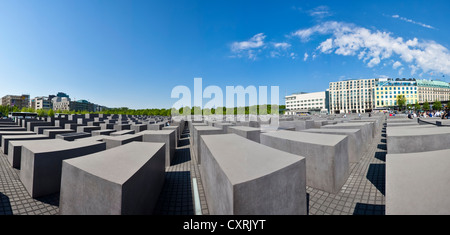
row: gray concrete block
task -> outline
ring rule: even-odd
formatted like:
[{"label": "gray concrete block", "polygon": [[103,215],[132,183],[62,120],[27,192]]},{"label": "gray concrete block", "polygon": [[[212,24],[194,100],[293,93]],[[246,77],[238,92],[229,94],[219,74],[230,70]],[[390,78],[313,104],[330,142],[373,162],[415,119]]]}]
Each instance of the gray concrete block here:
[{"label": "gray concrete block", "polygon": [[70,132],[72,133],[57,134],[55,137],[55,139],[59,139],[67,141],[74,141],[75,139],[79,139],[89,137],[91,137],[91,134],[86,132]]},{"label": "gray concrete block", "polygon": [[78,126],[76,130],[76,132],[78,132],[83,133],[81,132],[87,133],[91,133],[91,132],[96,130],[100,130],[100,126]]},{"label": "gray concrete block", "polygon": [[450,149],[418,153],[396,154],[387,154],[386,157],[386,215],[446,215],[450,214],[450,189],[449,185],[450,179],[450,171],[447,169],[450,164]]},{"label": "gray concrete block", "polygon": [[387,133],[387,151],[389,154],[422,152],[440,150],[446,149],[450,149],[450,128],[444,127],[432,127],[432,126],[424,128],[409,127],[402,128],[387,128],[386,135]]},{"label": "gray concrete block", "polygon": [[180,138],[180,131],[179,126],[178,126],[172,125],[174,126],[167,126],[163,127],[162,131],[163,130],[174,130],[175,132],[175,147],[178,147],[178,142]]},{"label": "gray concrete block", "polygon": [[165,123],[161,123],[161,122],[159,123],[151,124],[147,124],[147,130],[162,130],[162,129],[165,125]]},{"label": "gray concrete block", "polygon": [[249,127],[243,126],[231,126],[227,128],[228,133],[233,133],[243,137],[250,140],[254,141],[258,143],[260,142],[260,138],[261,130],[258,128]]},{"label": "gray concrete block", "polygon": [[261,144],[294,154],[302,156],[306,158],[306,177],[308,186],[326,191],[332,193],[338,193],[342,186],[343,186],[349,175],[348,137],[341,135],[333,135],[291,131],[276,131],[272,132],[262,133],[260,137]]},{"label": "gray concrete block", "polygon": [[164,163],[165,159],[164,151],[165,147],[163,143],[144,143],[134,142],[113,149],[88,155],[84,157],[71,159],[63,161],[60,198],[60,214],[65,215],[113,215],[152,214],[159,197],[165,178],[165,167]]},{"label": "gray concrete block", "polygon": [[39,126],[54,126],[51,122],[37,121],[35,122],[28,122],[27,125],[27,131],[33,131],[34,129],[34,127]]},{"label": "gray concrete block", "polygon": [[374,135],[372,125],[374,124],[366,122],[358,123],[352,123],[346,122],[348,123],[340,123],[333,125],[326,125],[321,127],[321,129],[361,129],[361,133],[362,137],[366,143],[370,143],[373,139]]},{"label": "gray concrete block", "polygon": [[201,164],[201,155],[200,148],[201,148],[199,140],[200,140],[200,136],[205,135],[224,134],[223,130],[220,128],[208,126],[193,126],[193,130],[192,135],[194,140],[193,147],[193,151],[197,161],[197,164]]},{"label": "gray concrete block", "polygon": [[77,128],[81,126],[87,126],[84,124],[71,123],[67,123],[64,125],[64,129],[71,129],[75,131],[77,131]]},{"label": "gray concrete block", "polygon": [[142,142],[143,138],[144,137],[140,134],[124,134],[126,135],[112,136],[107,136],[103,137],[103,140],[106,144],[106,149],[110,149],[116,147],[135,141]]},{"label": "gray concrete block", "polygon": [[360,129],[309,129],[307,130],[303,130],[303,132],[305,132],[327,134],[344,135],[349,137],[348,142],[348,146],[349,162],[351,163],[355,163],[359,162],[366,149],[367,149],[370,144],[363,141],[363,140]]},{"label": "gray concrete block", "polygon": [[176,138],[175,134],[175,130],[161,130],[157,131],[151,130],[140,132],[140,134],[143,135],[143,142],[151,142],[164,143],[166,148],[165,152],[166,158],[165,163],[166,167],[170,167],[173,162],[173,159],[175,155],[176,143],[175,145]]},{"label": "gray concrete block", "polygon": [[61,127],[57,126],[37,126],[35,127],[34,128],[34,132],[37,134],[43,134],[44,130],[48,130],[53,129],[51,130],[58,129],[62,129]]},{"label": "gray concrete block", "polygon": [[287,215],[291,214],[302,215],[307,214],[305,171],[305,158],[271,148],[246,139],[235,134],[223,134],[219,135],[202,135],[199,141],[201,141],[202,163],[201,167],[202,181],[210,214],[215,215]]},{"label": "gray concrete block", "polygon": [[117,136],[129,134],[135,134],[134,130],[124,130],[120,131],[117,131],[110,133],[110,136]]},{"label": "gray concrete block", "polygon": [[104,130],[99,130],[93,131],[91,132],[92,136],[105,135],[109,135],[114,132],[116,132],[116,130],[108,129]]},{"label": "gray concrete block", "polygon": [[213,127],[215,127],[223,129],[224,134],[225,133],[228,133],[228,128],[236,125],[232,123],[231,123],[215,122],[213,125]]},{"label": "gray concrete block", "polygon": [[55,139],[57,134],[71,133],[76,132],[72,129],[45,129],[43,134],[47,136],[51,139]]},{"label": "gray concrete block", "polygon": [[147,126],[149,125],[145,124],[132,124],[130,127],[130,129],[135,131],[135,133],[136,133],[147,130]]},{"label": "gray concrete block", "polygon": [[36,134],[36,133],[29,131],[0,131],[0,133],[0,147],[3,141],[1,141],[2,140],[2,136],[5,135],[9,135],[7,136],[14,135],[31,135]]},{"label": "gray concrete block", "polygon": [[46,142],[28,141],[22,145],[20,179],[30,195],[34,198],[58,192],[60,190],[61,180],[61,173],[62,161],[66,159],[74,158],[86,155],[105,150],[106,148],[106,144],[102,142],[92,143],[88,142],[62,141],[55,143],[51,141]]},{"label": "gray concrete block", "polygon": [[[12,167],[15,168],[20,169],[21,161],[22,146],[26,143],[28,143],[28,140],[20,140],[16,141],[14,140],[10,140],[8,146],[9,144],[8,151],[8,160]],[[58,144],[56,143],[60,142],[64,140],[46,139],[42,139],[44,140],[31,140],[36,143],[41,143],[42,141],[45,145],[46,142],[51,142],[54,144]]]},{"label": "gray concrete block", "polygon": [[101,125],[100,123],[101,130],[112,129],[114,129],[114,125],[116,124],[108,123],[102,123]]},{"label": "gray concrete block", "polygon": [[114,130],[119,131],[125,130],[129,130],[131,129],[131,125],[129,124],[114,124]]},{"label": "gray concrete block", "polygon": [[34,132],[33,134],[27,135],[4,135],[1,137],[1,141],[2,145],[1,145],[3,153],[6,155],[8,154],[9,142],[9,141],[16,140],[25,140],[44,139],[48,139],[48,137],[44,135],[36,135]]}]

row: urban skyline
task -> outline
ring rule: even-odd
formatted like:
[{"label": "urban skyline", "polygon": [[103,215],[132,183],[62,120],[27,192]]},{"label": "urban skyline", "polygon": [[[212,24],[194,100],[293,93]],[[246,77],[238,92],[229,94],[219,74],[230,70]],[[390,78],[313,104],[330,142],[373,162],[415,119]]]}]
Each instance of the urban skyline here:
[{"label": "urban skyline", "polygon": [[354,78],[409,77],[446,80],[450,74],[449,31],[446,26],[450,17],[447,13],[450,7],[446,1],[346,1],[342,2],[330,1],[225,1],[177,1],[174,5],[161,1],[112,1],[107,4],[95,1],[75,1],[61,2],[49,0],[44,3],[31,0],[24,5],[10,0],[0,3],[0,28],[5,35],[0,40],[0,79],[3,83],[0,96],[11,94],[46,94],[58,89],[90,99],[109,107],[150,108],[169,108],[176,100],[169,97],[173,87],[180,85],[192,87],[192,78],[203,77],[204,86],[280,86],[280,105],[285,95],[299,91],[310,92],[322,90],[332,81]]}]

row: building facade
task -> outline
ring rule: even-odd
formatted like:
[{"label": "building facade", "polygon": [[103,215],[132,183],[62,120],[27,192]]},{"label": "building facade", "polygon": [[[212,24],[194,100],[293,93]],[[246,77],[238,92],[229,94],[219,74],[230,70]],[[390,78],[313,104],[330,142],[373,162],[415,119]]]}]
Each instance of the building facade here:
[{"label": "building facade", "polygon": [[95,110],[95,106],[94,104],[89,102],[86,100],[79,100],[77,101],[71,101],[70,104],[70,110],[73,111],[84,111],[93,112],[97,110]]},{"label": "building facade", "polygon": [[331,114],[348,113],[361,113],[370,112],[374,109],[376,104],[375,99],[375,90],[377,83],[377,79],[353,79],[345,81],[330,82],[329,89],[329,102],[330,100],[329,108]]},{"label": "building facade", "polygon": [[19,108],[20,109],[25,108],[29,108],[30,102],[30,95],[24,94],[20,95],[7,95],[3,97],[2,98],[2,106],[8,106],[12,107],[15,106]]},{"label": "building facade", "polygon": [[423,103],[426,101],[430,102],[441,101],[449,101],[450,99],[450,84],[442,81],[424,80],[417,80],[418,97],[418,101],[419,103]]},{"label": "building facade", "polygon": [[40,97],[35,97],[35,98],[30,100],[30,107],[36,110],[45,109],[45,110],[52,109],[53,105],[52,106],[52,101],[47,97],[42,96]]},{"label": "building facade", "polygon": [[285,115],[295,115],[303,113],[312,112],[319,112],[324,113],[324,112],[328,113],[328,100],[327,91],[322,92],[306,93],[299,93],[290,95],[285,97],[285,102],[286,108]]},{"label": "building facade", "polygon": [[59,96],[52,98],[52,102],[53,110],[56,111],[58,110],[63,111],[70,111],[70,105],[71,101],[69,97],[57,97]]},{"label": "building facade", "polygon": [[397,97],[402,94],[406,100],[406,105],[410,104],[412,105],[418,102],[418,95],[419,97],[417,83],[416,79],[412,78],[407,79],[405,78],[399,79],[401,78],[392,79],[394,78],[381,78],[377,80],[376,85],[375,104],[377,108],[388,107],[393,107],[397,106]]}]

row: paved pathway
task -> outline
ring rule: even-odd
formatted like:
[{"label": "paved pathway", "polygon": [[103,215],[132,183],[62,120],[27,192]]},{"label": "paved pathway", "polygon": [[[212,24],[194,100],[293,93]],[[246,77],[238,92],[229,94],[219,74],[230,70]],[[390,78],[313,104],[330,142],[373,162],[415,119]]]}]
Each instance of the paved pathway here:
[{"label": "paved pathway", "polygon": [[[376,137],[365,153],[360,162],[351,164],[349,178],[338,194],[331,194],[311,187],[307,187],[309,209],[308,214],[313,215],[321,215],[325,214],[336,215],[385,214],[385,163],[386,147],[385,128]],[[195,178],[197,182],[201,211],[203,215],[209,214],[198,167],[195,158],[191,158],[191,150],[189,140],[189,130],[184,130],[175,154],[175,163],[167,169],[166,180],[156,207],[154,213],[158,215],[195,215],[194,192],[191,179]],[[59,193],[35,199],[30,197],[19,179],[19,170],[11,168],[5,155],[0,152],[0,214],[50,215],[59,213]]]}]

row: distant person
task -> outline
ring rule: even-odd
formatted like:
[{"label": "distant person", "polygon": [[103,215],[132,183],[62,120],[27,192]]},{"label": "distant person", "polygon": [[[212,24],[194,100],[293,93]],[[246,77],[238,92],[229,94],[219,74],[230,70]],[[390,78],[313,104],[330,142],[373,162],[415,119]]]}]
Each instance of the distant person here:
[{"label": "distant person", "polygon": [[409,112],[408,117],[410,119],[412,119],[412,116]]}]

